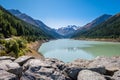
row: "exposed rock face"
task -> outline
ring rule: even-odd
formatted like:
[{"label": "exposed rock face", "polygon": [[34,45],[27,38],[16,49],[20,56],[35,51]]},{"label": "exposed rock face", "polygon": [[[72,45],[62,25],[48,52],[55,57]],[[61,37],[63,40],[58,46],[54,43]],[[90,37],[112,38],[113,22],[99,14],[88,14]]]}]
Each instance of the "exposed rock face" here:
[{"label": "exposed rock face", "polygon": [[65,63],[61,61],[54,58],[47,58],[44,60],[54,67],[60,69],[60,70],[64,70],[66,67]]},{"label": "exposed rock face", "polygon": [[19,58],[15,60],[15,58],[6,56],[2,56],[4,57],[0,57],[0,80],[120,80],[120,57],[98,57],[93,60],[88,60],[78,59],[70,63],[65,63],[59,60],[52,58],[39,59],[35,59],[34,57],[26,56],[19,57]]},{"label": "exposed rock face", "polygon": [[68,65],[67,66],[73,67],[77,67],[86,68],[89,64],[89,63],[93,61],[91,60],[86,60],[82,59],[78,59],[74,61],[66,64]]},{"label": "exposed rock face", "polygon": [[14,57],[6,56],[2,56],[1,58],[0,56],[0,61],[3,60],[10,60],[14,61],[16,59]]},{"label": "exposed rock face", "polygon": [[43,61],[39,59],[32,59],[30,60],[23,65],[24,71],[25,69],[25,72],[22,77],[21,80],[29,79],[28,80],[30,79],[28,78],[33,78],[33,80],[39,80],[37,79],[46,80],[70,80],[70,79],[66,74],[65,76],[64,71],[60,70],[63,68],[59,67],[63,64],[64,64],[64,63],[56,59],[47,59],[44,61]]},{"label": "exposed rock face", "polygon": [[65,70],[68,76],[73,80],[77,80],[78,73],[82,70],[84,69],[82,68],[70,67],[71,68],[66,68],[66,70]]},{"label": "exposed rock face", "polygon": [[83,70],[79,72],[77,80],[107,80],[104,78],[105,77],[100,74],[99,73],[88,70]]},{"label": "exposed rock face", "polygon": [[34,59],[34,57],[30,56],[24,56],[20,57],[13,62],[15,62],[22,66],[24,63],[31,59]]},{"label": "exposed rock face", "polygon": [[120,71],[118,71],[114,73],[113,78],[115,80],[120,80]]},{"label": "exposed rock face", "polygon": [[1,61],[0,62],[0,70],[5,70],[9,72],[17,75],[18,76],[20,76],[22,73],[22,67],[17,63],[13,62],[10,60],[3,60]]},{"label": "exposed rock face", "polygon": [[113,76],[111,75],[113,75],[115,71],[120,70],[120,57],[96,57],[98,58],[94,59],[94,61],[89,64],[88,67],[95,67],[104,66],[107,72],[106,74]]},{"label": "exposed rock face", "polygon": [[17,76],[13,74],[3,70],[0,70],[0,80],[20,80],[16,77]]}]

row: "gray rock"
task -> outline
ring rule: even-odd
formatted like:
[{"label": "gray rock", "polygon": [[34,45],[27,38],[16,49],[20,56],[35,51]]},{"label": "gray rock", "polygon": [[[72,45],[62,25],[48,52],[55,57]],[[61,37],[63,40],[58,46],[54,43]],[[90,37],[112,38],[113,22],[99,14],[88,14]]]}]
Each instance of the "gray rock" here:
[{"label": "gray rock", "polygon": [[34,59],[34,57],[30,56],[22,56],[18,58],[13,62],[15,62],[19,64],[21,66],[29,60],[32,59]]},{"label": "gray rock", "polygon": [[31,67],[29,68],[30,69],[26,71],[21,78],[21,80],[29,79],[28,80],[30,79],[35,80],[71,80],[63,74],[62,73],[62,72],[53,68],[48,68],[37,66],[39,67],[33,67],[35,68]]},{"label": "gray rock", "polygon": [[114,73],[113,78],[115,80],[120,80],[120,71],[118,71]]},{"label": "gray rock", "polygon": [[110,76],[104,75],[105,79],[108,80],[115,80]]},{"label": "gray rock", "polygon": [[14,61],[16,59],[14,57],[6,56],[2,56],[0,57],[0,61],[3,60],[10,60]]},{"label": "gray rock", "polygon": [[19,80],[16,75],[13,74],[3,70],[0,70],[0,80]]},{"label": "gray rock", "polygon": [[54,58],[46,58],[45,61],[49,63],[52,67],[59,68],[57,69],[63,70],[67,67],[66,66],[64,62],[56,59]]},{"label": "gray rock", "polygon": [[29,67],[30,67],[34,66],[32,67],[37,66],[50,67],[48,68],[52,67],[49,63],[49,62],[44,61],[40,59],[30,59],[30,60],[26,62],[23,66],[23,70],[25,71],[29,69]]},{"label": "gray rock", "polygon": [[80,71],[78,75],[77,80],[107,80],[104,78],[105,77],[100,74],[99,73],[88,70],[83,70],[81,71]]},{"label": "gray rock", "polygon": [[18,63],[13,62],[10,60],[4,60],[0,61],[0,70],[5,70],[16,75],[21,76],[22,72],[22,67],[20,67]]},{"label": "gray rock", "polygon": [[73,62],[67,63],[66,62],[66,66],[65,70],[69,77],[73,79],[73,80],[77,80],[78,73],[82,70],[86,68],[91,61],[92,60],[79,59],[75,60]]},{"label": "gray rock", "polygon": [[74,80],[77,80],[78,73],[85,68],[79,68],[73,67],[69,67],[68,69],[67,67],[65,71],[69,77]]},{"label": "gray rock", "polygon": [[97,57],[97,58],[92,61],[94,62],[92,62],[87,66],[90,67],[95,67],[104,66],[107,72],[105,73],[108,75],[113,75],[115,71],[120,70],[120,57]]},{"label": "gray rock", "polygon": [[96,66],[98,67],[94,67],[90,68],[90,67],[86,69],[97,72],[101,74],[106,74],[106,70],[104,66]]},{"label": "gray rock", "polygon": [[57,60],[53,61],[51,58],[51,60],[49,59],[48,61],[48,59],[44,61],[39,59],[32,59],[30,60],[23,65],[24,71],[25,71],[22,77],[21,76],[21,80],[26,80],[24,79],[28,80],[27,79],[29,80],[30,78],[34,80],[39,80],[37,79],[42,80],[70,80],[70,79],[66,74],[65,76],[64,72],[57,67],[58,63],[57,65]]},{"label": "gray rock", "polygon": [[79,59],[78,59],[76,60],[75,60],[72,62],[65,64],[69,67],[73,67],[86,68],[89,64],[89,63],[93,61],[91,60]]},{"label": "gray rock", "polygon": [[13,62],[10,60],[3,60],[1,61],[0,62],[0,70],[8,70],[8,67],[5,65]]}]

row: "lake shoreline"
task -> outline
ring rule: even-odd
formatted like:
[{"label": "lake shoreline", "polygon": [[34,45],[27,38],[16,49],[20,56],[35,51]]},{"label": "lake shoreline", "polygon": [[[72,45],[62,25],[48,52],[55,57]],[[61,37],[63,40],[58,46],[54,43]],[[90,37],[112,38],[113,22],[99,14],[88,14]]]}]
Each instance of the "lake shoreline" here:
[{"label": "lake shoreline", "polygon": [[120,42],[120,39],[107,39],[101,38],[103,39],[95,38],[91,38],[93,39],[87,38],[72,38],[75,40],[80,40],[93,41],[99,41],[104,42],[102,41],[107,42]]},{"label": "lake shoreline", "polygon": [[48,42],[45,40],[40,40],[38,41],[33,42],[29,43],[28,43],[27,47],[28,47],[30,51],[24,55],[28,56],[32,56],[39,59],[44,59],[44,55],[43,57],[42,53],[38,52],[38,50],[43,43]]}]

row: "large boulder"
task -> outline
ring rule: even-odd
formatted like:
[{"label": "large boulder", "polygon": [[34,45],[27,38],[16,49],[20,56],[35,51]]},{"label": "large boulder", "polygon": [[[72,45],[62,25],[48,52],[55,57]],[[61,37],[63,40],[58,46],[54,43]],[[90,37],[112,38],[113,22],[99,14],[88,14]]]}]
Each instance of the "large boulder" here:
[{"label": "large boulder", "polygon": [[10,63],[12,63],[12,61],[10,60],[4,60],[0,61],[0,70],[8,70],[8,67],[6,65]]},{"label": "large boulder", "polygon": [[51,67],[52,67],[49,63],[44,61],[40,59],[30,59],[30,60],[26,62],[23,66],[23,70],[25,71],[29,69],[29,67],[36,66]]},{"label": "large boulder", "polygon": [[0,61],[3,60],[10,60],[14,61],[16,59],[14,57],[6,56],[2,56],[0,57]]},{"label": "large boulder", "polygon": [[115,71],[120,70],[120,57],[98,57],[94,59],[93,62],[92,62],[87,66],[90,67],[95,67],[104,66],[107,72],[105,73],[108,75],[113,75]]},{"label": "large boulder", "polygon": [[21,66],[29,60],[32,59],[34,59],[34,57],[30,56],[22,56],[18,58],[13,62],[15,62],[19,64]]},{"label": "large boulder", "polygon": [[120,80],[120,71],[116,71],[118,72],[115,72],[113,76],[113,80]]},{"label": "large boulder", "polygon": [[16,75],[13,74],[3,70],[0,70],[0,80],[19,80]]},{"label": "large boulder", "polygon": [[29,70],[26,71],[21,78],[21,80],[27,80],[25,79],[29,80],[31,79],[34,80],[69,80],[71,79],[66,76],[60,71],[53,68],[48,68],[37,66],[39,67],[35,66],[37,67],[30,67]]},{"label": "large boulder", "polygon": [[78,73],[82,70],[86,68],[91,61],[91,60],[80,59],[76,59],[78,60],[75,60],[69,63],[66,63],[66,66],[65,71],[71,79],[76,80],[77,80]]},{"label": "large boulder", "polygon": [[52,67],[59,68],[57,69],[63,70],[67,67],[66,66],[64,62],[56,59],[54,58],[47,58],[46,57],[45,62],[49,63]]},{"label": "large boulder", "polygon": [[97,72],[101,74],[106,74],[106,70],[104,66],[98,66],[96,67],[92,67],[90,69],[90,67],[86,69]]},{"label": "large boulder", "polygon": [[70,78],[74,80],[77,80],[78,73],[85,68],[72,67],[68,67],[70,68],[66,68],[65,71]]},{"label": "large boulder", "polygon": [[106,80],[103,75],[100,74],[96,72],[88,70],[83,70],[81,71],[80,71],[78,75],[77,80]]},{"label": "large boulder", "polygon": [[20,64],[13,62],[10,60],[3,60],[1,61],[0,62],[0,70],[5,70],[16,75],[21,76],[22,72],[22,67],[18,65]]},{"label": "large boulder", "polygon": [[64,75],[64,71],[60,70],[57,66],[58,64],[56,63],[60,61],[54,60],[56,61],[48,59],[44,61],[39,59],[32,59],[30,60],[23,65],[24,70],[25,72],[24,71],[22,78],[21,76],[21,80],[30,80],[28,79],[37,80],[70,80],[70,79],[65,73]]}]

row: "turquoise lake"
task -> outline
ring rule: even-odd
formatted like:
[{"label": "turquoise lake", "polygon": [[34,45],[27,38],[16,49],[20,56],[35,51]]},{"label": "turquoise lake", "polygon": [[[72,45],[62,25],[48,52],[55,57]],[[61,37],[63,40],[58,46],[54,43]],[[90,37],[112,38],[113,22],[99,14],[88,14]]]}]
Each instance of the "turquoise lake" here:
[{"label": "turquoise lake", "polygon": [[120,43],[116,42],[108,42],[92,41],[77,40],[69,39],[60,39],[56,40],[53,40],[42,44],[38,51],[41,52],[47,59],[47,57],[52,58],[56,58],[61,60],[65,62],[70,62],[79,58],[86,59],[92,59],[98,56],[116,56],[120,55]]}]

